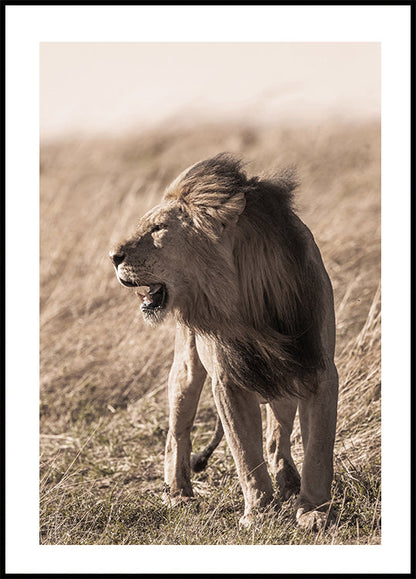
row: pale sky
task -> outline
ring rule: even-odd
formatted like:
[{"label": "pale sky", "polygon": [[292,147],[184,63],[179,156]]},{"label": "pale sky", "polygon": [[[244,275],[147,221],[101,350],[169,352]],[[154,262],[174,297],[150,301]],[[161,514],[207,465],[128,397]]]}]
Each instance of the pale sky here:
[{"label": "pale sky", "polygon": [[348,119],[372,117],[380,114],[380,44],[373,42],[363,43],[301,42],[283,43],[235,42],[219,43],[215,42],[101,43],[44,42],[40,44],[40,133],[42,137],[52,138],[74,133],[90,134],[132,132],[167,119],[212,118],[219,120],[235,117],[253,122],[265,120],[269,122],[286,120],[325,119],[340,115]]}]

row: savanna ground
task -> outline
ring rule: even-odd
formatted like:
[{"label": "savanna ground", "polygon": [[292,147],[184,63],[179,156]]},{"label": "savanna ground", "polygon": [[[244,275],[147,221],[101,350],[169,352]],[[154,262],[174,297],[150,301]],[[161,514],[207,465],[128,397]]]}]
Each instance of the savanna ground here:
[{"label": "savanna ground", "polygon": [[[40,508],[40,543],[45,544],[375,544],[381,543],[380,286],[380,126],[376,123],[353,125],[332,122],[326,126],[284,127],[199,126],[195,128],[158,129],[139,136],[101,140],[70,140],[41,146],[41,211]],[[174,326],[171,319],[155,330],[143,325],[135,293],[119,286],[107,255],[112,243],[134,230],[138,217],[159,201],[167,184],[191,163],[226,150],[248,159],[247,173],[272,172],[287,164],[296,164],[301,182],[297,198],[297,211],[315,235],[334,286],[337,321],[336,361],[340,377],[339,415],[335,451],[334,504],[339,515],[332,529],[313,534],[294,527],[292,499],[273,518],[251,530],[238,529],[238,521],[243,509],[243,500],[230,451],[223,440],[205,472],[192,476],[198,502],[173,511],[162,504],[164,443],[167,432],[167,378],[173,354]],[[209,385],[205,386],[193,432],[193,449],[200,449],[210,437],[216,416]],[[303,452],[297,420],[292,438],[294,458],[301,470]]]}]

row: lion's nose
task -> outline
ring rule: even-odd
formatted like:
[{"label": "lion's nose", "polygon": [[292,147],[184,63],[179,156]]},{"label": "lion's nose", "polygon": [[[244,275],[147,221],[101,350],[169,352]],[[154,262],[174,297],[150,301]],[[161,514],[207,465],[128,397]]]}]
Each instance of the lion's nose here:
[{"label": "lion's nose", "polygon": [[116,252],[110,251],[109,256],[112,261],[116,267],[122,263],[125,257],[125,254],[121,252]]}]

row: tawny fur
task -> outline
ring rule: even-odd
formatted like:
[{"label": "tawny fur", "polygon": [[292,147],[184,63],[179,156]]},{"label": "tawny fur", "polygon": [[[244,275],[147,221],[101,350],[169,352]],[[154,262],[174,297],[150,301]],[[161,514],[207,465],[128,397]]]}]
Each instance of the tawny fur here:
[{"label": "tawny fur", "polygon": [[[178,202],[196,232],[192,238],[192,262],[193,278],[192,297],[185,308],[177,312],[177,318],[199,333],[212,335],[220,346],[222,364],[234,378],[235,382],[246,388],[253,389],[266,398],[287,393],[302,395],[316,387],[316,372],[324,367],[325,362],[320,343],[321,296],[322,290],[320,278],[309,265],[308,246],[309,232],[292,210],[293,192],[296,186],[294,175],[287,171],[271,180],[263,180],[256,177],[248,179],[241,168],[241,163],[228,154],[223,154],[197,164],[180,176],[167,190],[163,200]],[[232,228],[231,237],[232,251],[224,251],[224,245],[217,240],[226,227]]]}]

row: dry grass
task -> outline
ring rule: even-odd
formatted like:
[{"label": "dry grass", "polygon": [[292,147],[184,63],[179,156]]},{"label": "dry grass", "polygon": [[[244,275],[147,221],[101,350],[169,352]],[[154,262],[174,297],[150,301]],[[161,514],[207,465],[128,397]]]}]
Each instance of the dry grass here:
[{"label": "dry grass", "polygon": [[[40,541],[45,544],[374,544],[380,543],[380,220],[380,132],[378,124],[354,125],[333,124],[326,126],[257,128],[236,126],[206,126],[193,129],[170,129],[122,139],[54,143],[41,147],[41,522]],[[143,325],[134,294],[119,287],[107,256],[111,244],[133,229],[139,216],[159,200],[166,185],[187,165],[226,149],[249,159],[248,172],[273,171],[286,164],[296,164],[302,183],[298,196],[298,211],[315,235],[334,286],[337,316],[337,364],[340,376],[339,418],[335,454],[334,502],[339,514],[337,525],[329,532],[311,535],[294,528],[290,502],[268,523],[251,532],[239,530],[237,522],[242,510],[242,496],[237,483],[233,461],[224,441],[216,452],[207,471],[193,477],[195,490],[200,498],[199,503],[173,512],[162,505],[164,443],[167,427],[167,399],[165,386],[172,358],[174,329],[170,320],[156,331]],[[208,439],[216,418],[209,389],[205,387],[193,434],[196,448]],[[294,459],[301,465],[302,455],[298,423],[293,436]]]}]

